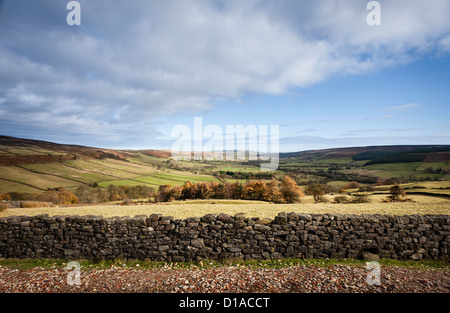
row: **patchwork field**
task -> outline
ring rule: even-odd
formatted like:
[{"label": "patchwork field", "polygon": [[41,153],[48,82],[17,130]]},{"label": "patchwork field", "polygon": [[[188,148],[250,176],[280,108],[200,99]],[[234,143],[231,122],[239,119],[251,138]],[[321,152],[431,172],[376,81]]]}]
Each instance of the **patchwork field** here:
[{"label": "patchwork field", "polygon": [[61,163],[49,163],[27,164],[11,166],[0,166],[0,193],[13,191],[24,192],[37,192],[52,188],[63,187],[68,190],[72,190],[81,185],[92,185],[96,183],[103,188],[109,185],[126,185],[130,186],[141,185],[151,186],[157,188],[161,185],[173,185],[171,186],[183,185],[185,181],[190,180],[191,182],[210,181],[218,181],[218,179],[211,175],[199,175],[185,171],[178,171],[170,169],[158,169],[151,165],[142,163],[135,163],[111,159],[103,160],[72,160]]}]

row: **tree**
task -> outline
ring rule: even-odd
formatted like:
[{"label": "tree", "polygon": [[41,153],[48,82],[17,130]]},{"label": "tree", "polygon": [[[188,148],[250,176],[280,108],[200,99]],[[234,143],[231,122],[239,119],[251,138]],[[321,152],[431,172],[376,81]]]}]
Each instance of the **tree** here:
[{"label": "tree", "polygon": [[186,181],[182,188],[181,195],[181,200],[194,199],[194,183],[193,185],[190,181]]},{"label": "tree", "polygon": [[286,203],[293,203],[298,202],[300,201],[300,197],[304,196],[304,194],[301,188],[297,184],[294,179],[288,176],[284,176],[281,183],[281,193]]},{"label": "tree", "polygon": [[322,197],[325,193],[325,185],[323,184],[315,183],[311,183],[306,186],[305,191],[308,194],[313,196],[315,203],[319,203],[319,202],[323,201],[323,197]]},{"label": "tree", "polygon": [[225,187],[224,183],[212,182],[210,182],[211,196],[211,198],[218,199],[222,199],[226,197]]},{"label": "tree", "polygon": [[159,185],[158,191],[155,197],[155,202],[168,202],[173,200],[171,197],[171,186],[169,185],[161,185],[160,187]]},{"label": "tree", "polygon": [[72,192],[66,191],[60,191],[48,190],[43,193],[39,194],[36,200],[44,202],[50,202],[54,204],[55,205],[65,205],[74,204],[78,203],[78,199]]},{"label": "tree", "polygon": [[9,194],[7,193],[3,194],[0,194],[0,201],[11,201],[11,198]]},{"label": "tree", "polygon": [[266,196],[266,200],[275,203],[284,203],[285,199],[281,190],[279,181],[273,178],[266,184],[267,191]]},{"label": "tree", "polygon": [[207,199],[211,198],[212,191],[209,184],[206,182],[200,182],[195,184],[194,185],[194,198],[197,199]]},{"label": "tree", "polygon": [[66,204],[64,205],[72,204],[76,204],[80,201],[79,200],[72,192],[66,191],[62,191],[58,192],[58,200],[60,204]]},{"label": "tree", "polygon": [[244,185],[244,187],[242,193],[242,198],[246,200],[261,200],[263,201],[267,199],[267,193],[266,182],[261,180],[257,180],[259,181],[250,181]]},{"label": "tree", "polygon": [[390,189],[390,196],[387,197],[390,199],[392,200],[390,201],[400,201],[402,197],[406,196],[406,194],[402,187],[397,183],[395,183]]}]

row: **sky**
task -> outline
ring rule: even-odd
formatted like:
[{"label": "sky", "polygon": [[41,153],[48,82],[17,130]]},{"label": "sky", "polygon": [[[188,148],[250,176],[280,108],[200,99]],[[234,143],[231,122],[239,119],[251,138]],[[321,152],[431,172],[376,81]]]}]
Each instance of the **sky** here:
[{"label": "sky", "polygon": [[[171,133],[181,124],[194,130],[194,117],[201,117],[203,126],[216,125],[226,131],[226,125],[278,125],[279,150],[283,152],[353,146],[423,144],[450,144],[450,0],[400,0],[378,1],[381,11],[376,11],[364,0],[317,0],[313,1],[287,0],[240,0],[94,1],[80,0],[80,25],[67,25],[67,15],[74,12],[66,0],[0,0],[0,135],[98,147],[124,149],[170,149],[178,138]],[[367,16],[378,13],[380,25],[368,25]]]}]

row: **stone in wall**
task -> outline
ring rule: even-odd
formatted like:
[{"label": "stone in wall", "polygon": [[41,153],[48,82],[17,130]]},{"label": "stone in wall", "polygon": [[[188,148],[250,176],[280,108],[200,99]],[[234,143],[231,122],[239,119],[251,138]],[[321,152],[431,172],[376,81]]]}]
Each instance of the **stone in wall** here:
[{"label": "stone in wall", "polygon": [[450,240],[449,215],[405,216],[375,215],[347,215],[280,213],[273,219],[245,217],[242,213],[232,216],[222,213],[188,218],[183,220],[157,214],[146,216],[105,218],[98,216],[53,216],[43,215],[0,218],[0,258],[33,258],[104,259],[127,258],[174,262],[195,261],[206,259],[268,259],[291,258],[362,258],[369,259],[386,258],[406,260],[437,259],[448,259],[448,244]]}]

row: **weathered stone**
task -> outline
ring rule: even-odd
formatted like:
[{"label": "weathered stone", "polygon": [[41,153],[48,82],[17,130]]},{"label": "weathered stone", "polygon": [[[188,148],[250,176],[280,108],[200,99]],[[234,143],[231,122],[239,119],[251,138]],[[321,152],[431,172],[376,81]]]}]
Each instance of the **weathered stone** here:
[{"label": "weathered stone", "polygon": [[229,215],[224,213],[220,213],[217,218],[217,220],[218,220],[224,223],[231,223],[233,222],[233,218]]},{"label": "weathered stone", "polygon": [[191,245],[197,248],[203,248],[205,247],[204,240],[201,238],[195,238],[197,239],[192,239],[191,241]]},{"label": "weathered stone", "polygon": [[153,221],[157,221],[164,215],[160,214],[151,214],[148,219],[148,220]]},{"label": "weathered stone", "polygon": [[245,220],[245,214],[243,213],[239,213],[234,216],[234,220],[237,222],[244,222]]},{"label": "weathered stone", "polygon": [[207,214],[201,218],[201,221],[205,223],[211,223],[216,221],[218,216],[217,214]]},{"label": "weathered stone", "polygon": [[423,256],[421,253],[414,253],[416,254],[412,254],[411,257],[413,260],[421,260]]},{"label": "weathered stone", "polygon": [[308,221],[312,221],[312,216],[310,214],[302,213],[300,214],[299,215],[299,220]]},{"label": "weathered stone", "polygon": [[259,219],[255,220],[255,224],[267,225],[268,224],[272,223],[273,220],[269,218],[257,218]]},{"label": "weathered stone", "polygon": [[259,224],[257,224],[254,226],[254,230],[257,231],[269,231],[272,229],[268,226]]},{"label": "weathered stone", "polygon": [[363,252],[363,259],[369,261],[378,261],[380,260],[380,256],[379,255],[368,252]]}]

